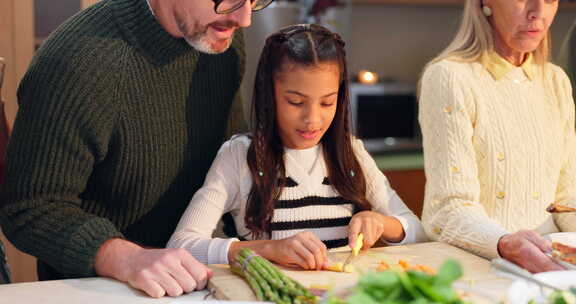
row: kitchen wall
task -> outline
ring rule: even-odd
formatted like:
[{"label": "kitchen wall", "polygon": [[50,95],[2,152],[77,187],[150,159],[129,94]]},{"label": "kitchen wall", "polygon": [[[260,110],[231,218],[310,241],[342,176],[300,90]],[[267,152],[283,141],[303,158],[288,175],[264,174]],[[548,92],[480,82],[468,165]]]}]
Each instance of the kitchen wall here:
[{"label": "kitchen wall", "polygon": [[[352,16],[349,55],[350,71],[366,68],[377,72],[381,75],[404,81],[416,82],[425,63],[443,50],[451,40],[457,29],[462,11],[459,7],[433,6],[365,5],[356,5],[351,12]],[[553,53],[557,53],[566,33],[576,18],[576,10],[559,11],[552,29]]]},{"label": "kitchen wall", "polygon": [[[351,72],[364,68],[372,69],[385,77],[406,81],[417,81],[422,68],[426,62],[443,49],[453,36],[459,23],[461,9],[454,6],[374,5],[353,5],[351,12],[348,47],[348,56]],[[35,0],[36,22],[36,28],[37,36],[45,36],[64,20],[78,11],[80,7],[80,0]],[[559,11],[552,30],[554,55],[558,51],[564,36],[576,18],[576,9]],[[261,27],[263,23],[258,21],[268,15],[269,10],[254,15],[255,25]],[[258,52],[249,52],[254,57],[258,57]],[[248,58],[253,62],[258,58]],[[279,19],[275,23],[283,23]],[[259,28],[260,33],[265,32]]]}]

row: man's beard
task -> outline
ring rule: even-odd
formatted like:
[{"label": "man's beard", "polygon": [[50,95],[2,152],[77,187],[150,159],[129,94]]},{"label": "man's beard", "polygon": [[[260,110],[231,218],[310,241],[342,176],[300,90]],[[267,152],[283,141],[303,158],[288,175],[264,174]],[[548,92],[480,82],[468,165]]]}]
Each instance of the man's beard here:
[{"label": "man's beard", "polygon": [[[201,26],[200,24],[196,24],[194,27],[190,27],[184,19],[179,19],[177,22],[180,32],[182,33],[185,40],[190,46],[201,52],[209,54],[219,54],[225,52],[230,46],[233,40],[233,36],[227,39],[221,39],[211,42],[207,35],[208,28],[213,25],[224,27],[238,27],[234,22],[215,22],[205,26]],[[189,31],[190,28],[197,29],[193,32]]]}]

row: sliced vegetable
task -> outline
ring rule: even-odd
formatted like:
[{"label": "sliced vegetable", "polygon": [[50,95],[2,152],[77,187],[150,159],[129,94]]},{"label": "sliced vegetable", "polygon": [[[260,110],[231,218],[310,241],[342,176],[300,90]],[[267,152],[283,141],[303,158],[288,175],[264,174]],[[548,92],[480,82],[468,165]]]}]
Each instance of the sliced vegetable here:
[{"label": "sliced vegetable", "polygon": [[348,264],[344,266],[344,263],[342,262],[338,262],[328,265],[325,269],[325,270],[337,272],[340,272],[351,273],[355,271],[355,269],[354,265],[350,264]]}]

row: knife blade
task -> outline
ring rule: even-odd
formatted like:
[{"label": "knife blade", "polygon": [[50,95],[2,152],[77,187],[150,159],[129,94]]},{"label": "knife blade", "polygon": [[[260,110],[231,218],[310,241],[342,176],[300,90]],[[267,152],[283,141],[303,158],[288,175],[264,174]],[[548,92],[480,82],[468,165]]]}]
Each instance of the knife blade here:
[{"label": "knife blade", "polygon": [[353,247],[349,255],[345,261],[343,265],[343,269],[352,262],[359,252],[362,247],[364,238],[363,233],[359,233],[356,239],[356,242],[354,248]]}]

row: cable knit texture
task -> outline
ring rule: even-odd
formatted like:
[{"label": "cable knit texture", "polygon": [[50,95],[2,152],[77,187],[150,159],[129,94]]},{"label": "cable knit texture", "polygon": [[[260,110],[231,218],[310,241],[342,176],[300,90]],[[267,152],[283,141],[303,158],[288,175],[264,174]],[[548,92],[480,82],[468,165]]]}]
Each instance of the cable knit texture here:
[{"label": "cable knit texture", "polygon": [[145,0],[104,0],[73,17],[53,33],[38,52],[20,86],[18,94],[20,107],[7,157],[7,179],[2,194],[0,219],[4,232],[17,247],[39,258],[66,277],[94,276],[93,260],[101,244],[111,237],[123,237],[146,246],[164,247],[193,194],[202,184],[210,165],[225,137],[231,106],[237,97],[243,71],[244,49],[240,31],[228,52],[218,55],[201,54],[181,39],[174,38],[165,31],[152,15]]},{"label": "cable knit texture", "polygon": [[[247,136],[238,136],[225,143],[220,150],[206,178],[204,185],[194,196],[168,244],[169,247],[185,248],[201,262],[213,264],[228,263],[228,251],[230,244],[238,239],[211,238],[222,213],[231,212],[239,235],[249,240],[253,238],[244,223],[248,195],[252,186],[252,180],[246,158],[250,140]],[[320,145],[317,152],[313,151],[285,149],[286,176],[291,179],[290,186],[284,187],[275,209],[272,221],[272,239],[283,239],[304,230],[309,230],[321,240],[328,241],[347,239],[348,230],[347,225],[353,213],[353,204],[339,201],[340,196],[325,180],[327,170]],[[354,140],[354,148],[367,180],[367,198],[372,204],[374,211],[397,218],[402,223],[406,236],[400,244],[425,241],[426,237],[420,221],[406,206],[390,186],[387,179],[378,168],[359,140]]]},{"label": "cable knit texture", "polygon": [[564,72],[558,67],[551,64],[535,68],[534,80],[530,80],[520,68],[512,68],[507,75],[497,82],[481,64],[444,60],[428,66],[422,78],[419,118],[423,135],[427,183],[423,216],[423,224],[429,237],[455,245],[487,258],[497,257],[497,242],[504,234],[524,229],[534,229],[542,233],[562,231],[576,231],[576,216],[570,215],[552,216],[544,210],[552,201],[576,207],[576,144],[574,108],[570,83]]}]

